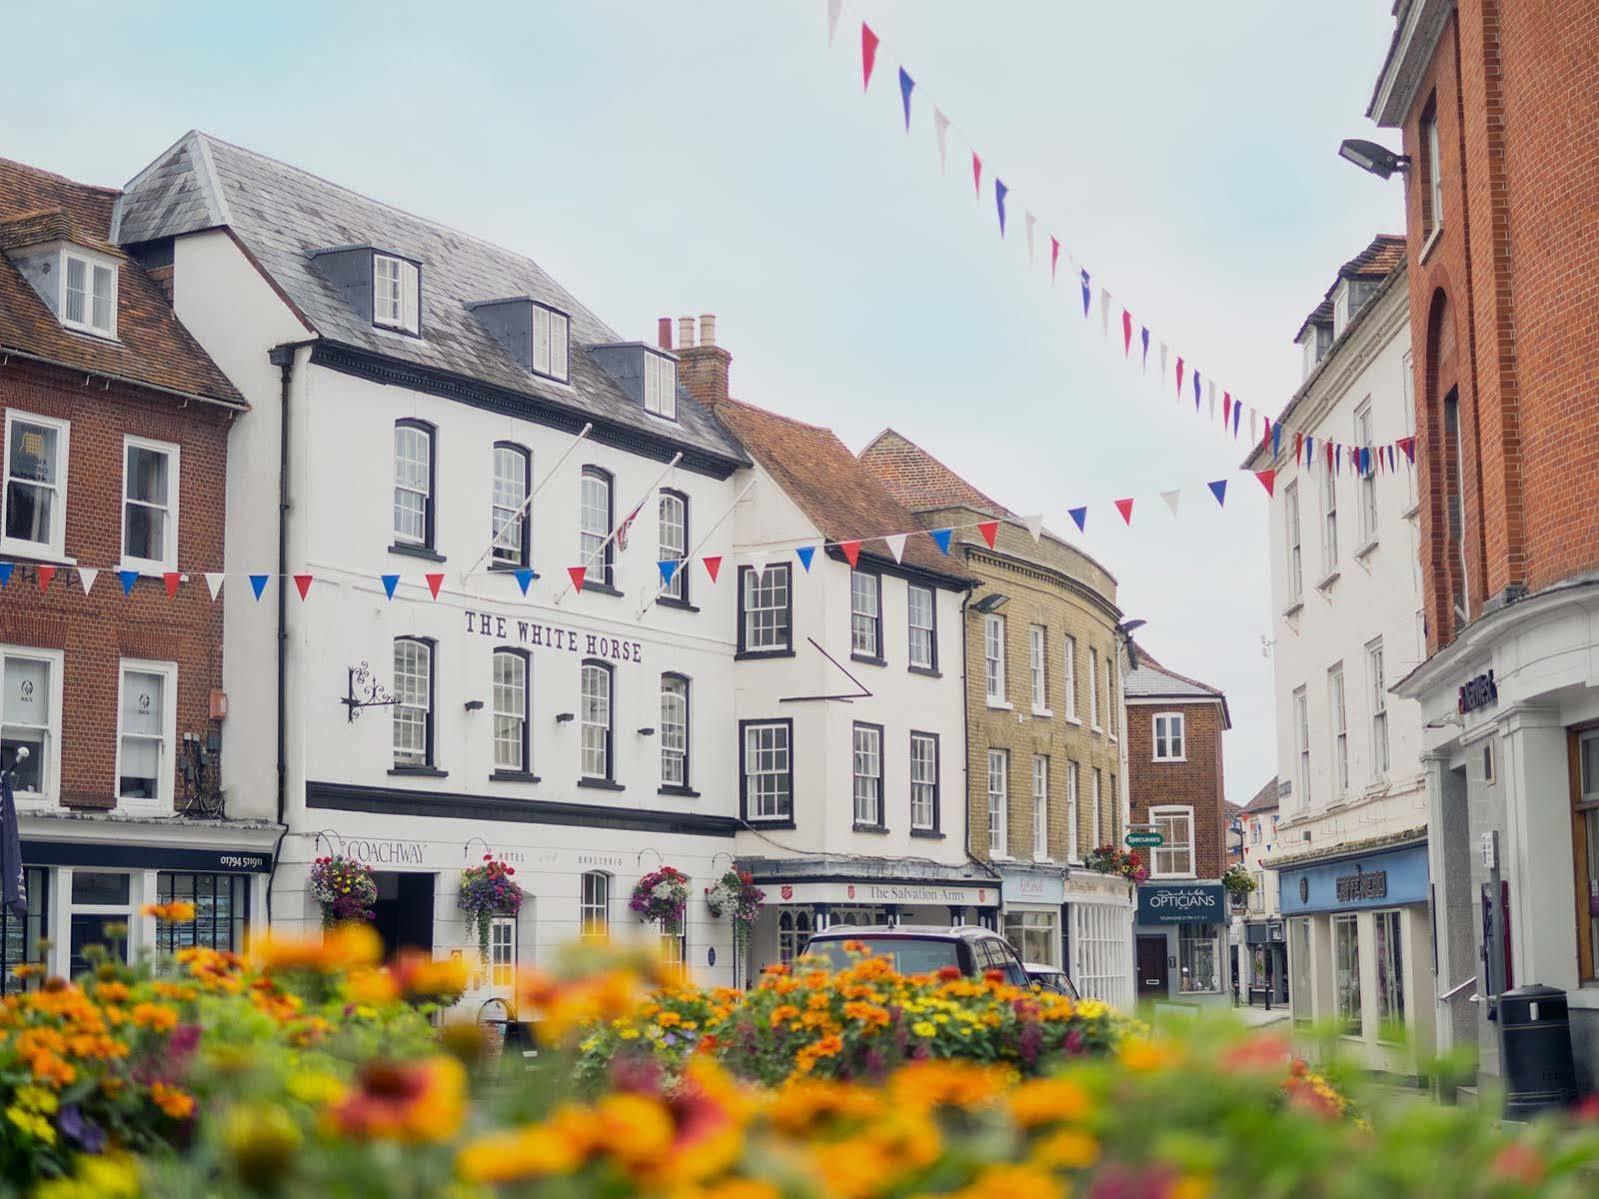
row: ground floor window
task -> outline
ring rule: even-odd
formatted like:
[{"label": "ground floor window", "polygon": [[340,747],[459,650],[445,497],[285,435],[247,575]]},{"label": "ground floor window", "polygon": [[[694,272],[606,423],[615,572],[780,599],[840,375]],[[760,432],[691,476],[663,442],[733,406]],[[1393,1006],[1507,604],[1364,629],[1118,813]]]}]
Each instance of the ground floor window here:
[{"label": "ground floor window", "polygon": [[517,956],[517,931],[515,917],[498,917],[491,920],[489,944],[490,985],[497,988],[510,986],[514,981]]},{"label": "ground floor window", "polygon": [[1070,936],[1074,958],[1069,972],[1081,996],[1123,1006],[1131,1000],[1130,984],[1132,975],[1130,918],[1127,909],[1108,904],[1074,903],[1070,907]]},{"label": "ground floor window", "polygon": [[1394,910],[1378,912],[1374,915],[1378,997],[1379,1035],[1384,1040],[1402,1040],[1405,1017],[1402,944],[1402,912]]},{"label": "ground floor window", "polygon": [[1599,979],[1599,728],[1576,736],[1576,768],[1578,776],[1573,782],[1573,844],[1578,910],[1579,975],[1584,982]]},{"label": "ground floor window", "polygon": [[784,908],[778,912],[778,946],[779,960],[785,964],[804,954],[814,927],[813,915],[809,909],[797,908]]},{"label": "ground floor window", "polygon": [[40,980],[20,978],[14,972],[15,968],[26,963],[39,964],[43,963],[43,943],[49,936],[47,874],[42,868],[28,868],[26,874],[28,909],[26,917],[20,919],[0,904],[0,995],[37,987]]},{"label": "ground floor window", "polygon": [[883,908],[858,905],[841,905],[833,907],[829,920],[829,927],[844,925],[859,927],[887,925],[889,922],[887,910]]},{"label": "ground floor window", "polygon": [[1311,921],[1307,917],[1289,921],[1290,1006],[1294,1021],[1304,1023],[1312,1021],[1314,1017],[1311,988],[1311,958]]},{"label": "ground floor window", "polygon": [[1180,991],[1187,993],[1217,992],[1221,989],[1216,926],[1207,924],[1185,925],[1179,928],[1179,963],[1181,979]]},{"label": "ground floor window", "polygon": [[131,877],[128,873],[75,869],[72,873],[70,890],[71,910],[69,918],[70,946],[70,972],[74,977],[90,968],[88,952],[90,946],[102,946],[108,954],[126,960],[128,947],[128,927],[131,916]]},{"label": "ground floor window", "polygon": [[243,953],[249,916],[249,875],[161,872],[157,877],[158,903],[185,902],[194,905],[196,918],[186,923],[159,922],[156,927],[157,952],[168,953],[195,946],[222,951]]},{"label": "ground floor window", "polygon": [[659,928],[662,956],[669,965],[685,969],[687,962],[686,937],[686,914],[677,917],[660,921]]},{"label": "ground floor window", "polygon": [[1006,911],[1003,917],[1003,935],[1025,963],[1059,965],[1059,915],[1052,911]]},{"label": "ground floor window", "polygon": [[1334,1010],[1337,1019],[1345,1034],[1359,1036],[1363,1033],[1358,930],[1357,916],[1343,915],[1332,918],[1334,974]]}]

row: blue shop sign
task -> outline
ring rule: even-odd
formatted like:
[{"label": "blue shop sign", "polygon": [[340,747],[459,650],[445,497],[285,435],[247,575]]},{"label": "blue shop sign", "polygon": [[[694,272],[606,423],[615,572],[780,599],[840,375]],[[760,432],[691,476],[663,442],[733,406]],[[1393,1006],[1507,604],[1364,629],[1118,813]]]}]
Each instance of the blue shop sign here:
[{"label": "blue shop sign", "polygon": [[1281,909],[1285,915],[1378,908],[1426,902],[1428,895],[1428,866],[1426,842],[1394,849],[1279,871]]},{"label": "blue shop sign", "polygon": [[1137,887],[1137,923],[1141,925],[1180,924],[1225,924],[1228,920],[1228,908],[1224,886],[1218,882],[1196,882],[1192,883],[1145,883]]}]

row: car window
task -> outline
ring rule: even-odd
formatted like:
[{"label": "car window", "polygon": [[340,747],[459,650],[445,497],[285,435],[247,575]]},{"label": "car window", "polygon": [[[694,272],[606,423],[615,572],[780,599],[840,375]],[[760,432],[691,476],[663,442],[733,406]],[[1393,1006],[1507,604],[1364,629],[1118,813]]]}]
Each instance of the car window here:
[{"label": "car window", "polygon": [[1009,982],[1017,986],[1026,987],[1031,984],[1025,969],[1008,944],[999,938],[988,938],[985,942],[993,958],[993,967],[1004,971]]},{"label": "car window", "polygon": [[959,966],[956,943],[950,940],[921,939],[906,937],[853,937],[810,941],[808,955],[821,958],[833,969],[844,969],[855,961],[844,946],[848,944],[859,944],[876,956],[888,958],[899,974],[931,973],[948,966]]}]

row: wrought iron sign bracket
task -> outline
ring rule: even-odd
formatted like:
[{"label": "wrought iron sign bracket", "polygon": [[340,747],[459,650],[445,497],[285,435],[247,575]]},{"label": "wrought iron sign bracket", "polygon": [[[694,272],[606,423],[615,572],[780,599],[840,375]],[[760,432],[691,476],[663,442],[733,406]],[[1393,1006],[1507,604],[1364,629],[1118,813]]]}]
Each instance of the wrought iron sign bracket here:
[{"label": "wrought iron sign bracket", "polygon": [[356,667],[347,667],[347,694],[338,701],[347,708],[347,722],[354,722],[365,708],[395,705],[397,701],[374,677],[367,662],[363,661]]}]

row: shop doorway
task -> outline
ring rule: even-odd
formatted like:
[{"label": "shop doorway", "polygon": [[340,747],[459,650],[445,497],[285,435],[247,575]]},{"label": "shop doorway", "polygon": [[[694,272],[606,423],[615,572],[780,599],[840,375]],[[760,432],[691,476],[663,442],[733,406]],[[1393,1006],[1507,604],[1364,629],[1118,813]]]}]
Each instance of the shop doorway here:
[{"label": "shop doorway", "polygon": [[425,873],[397,872],[376,872],[378,898],[374,906],[374,927],[382,939],[386,958],[401,949],[411,949],[431,954],[433,947],[434,897],[434,875]]},{"label": "shop doorway", "polygon": [[1163,935],[1140,935],[1136,937],[1137,992],[1140,997],[1155,995],[1166,996],[1169,992],[1168,957],[1168,939]]}]

